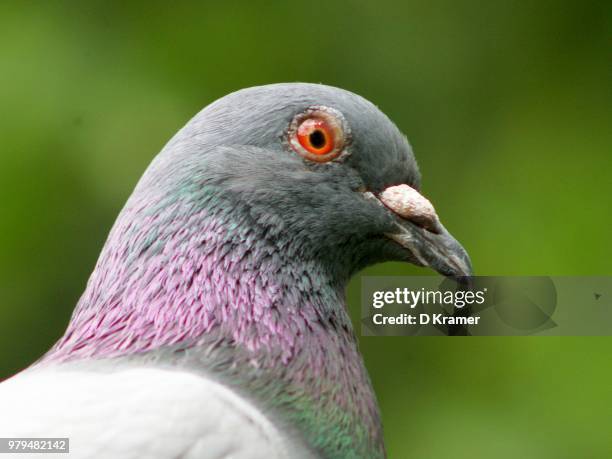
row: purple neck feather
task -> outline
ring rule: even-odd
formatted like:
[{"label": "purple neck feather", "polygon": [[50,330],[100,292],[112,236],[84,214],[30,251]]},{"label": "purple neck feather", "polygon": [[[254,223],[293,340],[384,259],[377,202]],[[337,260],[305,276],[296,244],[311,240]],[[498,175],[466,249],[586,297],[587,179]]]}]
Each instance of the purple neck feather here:
[{"label": "purple neck feather", "polygon": [[331,289],[319,279],[321,271],[308,273],[309,263],[284,265],[276,252],[276,247],[252,240],[254,236],[241,222],[231,225],[205,210],[192,214],[182,212],[180,204],[160,214],[151,214],[146,207],[126,208],[112,231],[94,271],[72,317],[68,330],[46,358],[54,360],[69,360],[92,357],[109,357],[149,351],[165,346],[197,341],[199,337],[218,327],[222,327],[233,341],[253,353],[282,350],[282,362],[286,364],[294,357],[300,343],[298,330],[314,330],[332,316],[344,322],[347,316],[341,307],[329,308],[325,302],[331,300],[340,306],[344,295],[341,287]]}]

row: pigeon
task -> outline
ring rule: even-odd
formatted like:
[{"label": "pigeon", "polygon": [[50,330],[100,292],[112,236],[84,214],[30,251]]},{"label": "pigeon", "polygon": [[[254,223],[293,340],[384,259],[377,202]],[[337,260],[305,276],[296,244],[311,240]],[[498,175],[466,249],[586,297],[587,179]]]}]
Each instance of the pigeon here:
[{"label": "pigeon", "polygon": [[63,336],[40,360],[0,385],[0,437],[33,438],[68,438],[71,458],[234,459],[283,458],[386,458],[380,411],[347,310],[345,289],[352,276],[369,265],[387,261],[400,261],[428,267],[447,277],[464,278],[473,274],[468,254],[442,225],[432,204],[420,193],[420,173],[410,144],[393,122],[372,103],[349,91],[320,84],[286,83],[241,89],[208,105],[179,130],[150,164],[117,218]]}]

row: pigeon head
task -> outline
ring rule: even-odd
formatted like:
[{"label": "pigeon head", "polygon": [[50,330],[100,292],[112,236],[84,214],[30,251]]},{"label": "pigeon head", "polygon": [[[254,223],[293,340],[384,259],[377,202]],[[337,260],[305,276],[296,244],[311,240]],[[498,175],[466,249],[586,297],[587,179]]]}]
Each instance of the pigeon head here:
[{"label": "pigeon head", "polygon": [[205,188],[222,200],[246,210],[256,225],[264,230],[266,237],[285,241],[285,250],[321,263],[337,277],[345,280],[367,265],[385,261],[406,261],[430,267],[445,275],[458,277],[471,275],[469,256],[441,224],[433,207],[420,193],[420,173],[408,141],[388,117],[371,103],[359,96],[341,89],[316,84],[277,84],[246,89],[230,94],[207,107],[180,131],[150,168],[136,194],[150,195],[155,190],[163,194],[179,193],[187,186],[194,190]]},{"label": "pigeon head", "polygon": [[345,306],[345,286],[352,274],[370,264],[397,259],[429,267],[445,275],[459,277],[472,274],[468,254],[443,227],[431,203],[419,193],[420,173],[407,139],[383,113],[364,98],[340,89],[314,84],[279,84],[240,90],[207,106],[173,137],[148,168],[117,219],[64,335],[41,361],[52,364],[73,361],[130,361],[167,362],[215,376],[253,399],[283,425],[292,425],[312,450],[326,457],[385,457],[378,407]]}]

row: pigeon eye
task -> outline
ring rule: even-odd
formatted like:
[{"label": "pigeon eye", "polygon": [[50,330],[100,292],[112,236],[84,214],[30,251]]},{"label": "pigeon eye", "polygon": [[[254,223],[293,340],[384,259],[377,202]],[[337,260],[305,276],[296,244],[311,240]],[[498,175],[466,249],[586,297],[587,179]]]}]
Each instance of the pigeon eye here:
[{"label": "pigeon eye", "polygon": [[289,142],[292,148],[299,154],[305,158],[317,162],[326,162],[338,157],[343,151],[345,144],[345,135],[343,127],[343,117],[336,111],[326,107],[314,107],[295,117],[291,125],[289,133]]},{"label": "pigeon eye", "polygon": [[317,155],[324,155],[330,152],[334,146],[334,133],[326,121],[322,119],[310,118],[302,122],[299,126],[297,132],[297,137],[301,146],[311,153]]}]

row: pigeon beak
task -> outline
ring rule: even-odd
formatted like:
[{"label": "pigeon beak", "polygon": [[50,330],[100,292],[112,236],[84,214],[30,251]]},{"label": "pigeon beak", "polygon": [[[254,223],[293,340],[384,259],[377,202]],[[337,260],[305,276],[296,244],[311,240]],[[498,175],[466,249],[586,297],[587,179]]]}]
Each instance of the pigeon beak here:
[{"label": "pigeon beak", "polygon": [[396,215],[396,230],[385,234],[388,237],[410,251],[419,264],[430,267],[442,275],[455,278],[468,277],[472,275],[472,268],[470,259],[466,251],[442,225],[432,204],[416,190],[408,185],[403,184],[387,188],[377,195],[367,192],[367,197],[376,199],[384,206]]}]

